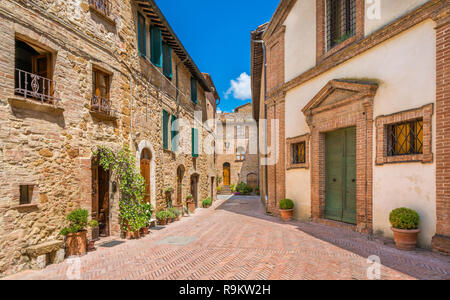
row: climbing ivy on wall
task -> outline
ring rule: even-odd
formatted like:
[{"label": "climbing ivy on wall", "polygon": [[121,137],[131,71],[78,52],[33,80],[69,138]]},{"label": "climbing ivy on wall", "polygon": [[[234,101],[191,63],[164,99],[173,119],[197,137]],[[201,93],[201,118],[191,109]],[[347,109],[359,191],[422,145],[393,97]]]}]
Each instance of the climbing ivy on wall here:
[{"label": "climbing ivy on wall", "polygon": [[92,153],[99,158],[99,165],[105,170],[116,174],[119,180],[119,187],[121,195],[119,203],[119,208],[121,227],[124,232],[129,231],[134,232],[146,226],[148,221],[143,208],[143,201],[145,193],[145,180],[137,170],[135,157],[127,145],[124,147],[116,154],[110,149],[101,145]]}]

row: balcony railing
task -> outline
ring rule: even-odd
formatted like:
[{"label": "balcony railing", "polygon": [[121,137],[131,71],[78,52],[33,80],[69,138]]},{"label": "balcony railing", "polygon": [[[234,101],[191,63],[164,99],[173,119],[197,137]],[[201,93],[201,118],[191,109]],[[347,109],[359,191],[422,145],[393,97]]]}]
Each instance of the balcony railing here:
[{"label": "balcony railing", "polygon": [[91,111],[103,114],[110,117],[114,117],[115,116],[115,112],[112,108],[111,101],[108,99],[97,96],[93,96],[91,102]]},{"label": "balcony railing", "polygon": [[110,0],[89,0],[89,3],[91,7],[98,11],[102,13],[106,16],[110,16],[111,12],[111,4]]},{"label": "balcony railing", "polygon": [[39,101],[43,103],[53,104],[57,104],[60,100],[53,95],[54,89],[54,81],[44,77],[18,69],[16,69],[16,75],[15,94],[28,98],[34,99]]}]

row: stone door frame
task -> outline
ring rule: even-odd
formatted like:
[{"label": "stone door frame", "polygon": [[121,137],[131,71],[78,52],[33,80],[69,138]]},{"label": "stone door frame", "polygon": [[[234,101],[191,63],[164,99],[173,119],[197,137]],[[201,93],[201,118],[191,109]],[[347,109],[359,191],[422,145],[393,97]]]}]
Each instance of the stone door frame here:
[{"label": "stone door frame", "polygon": [[[372,202],[373,184],[372,180],[373,132],[373,105],[374,97],[378,87],[377,83],[332,80],[308,103],[302,111],[305,115],[311,132],[311,211],[313,221],[352,229],[359,232],[370,233],[373,227],[372,216]],[[357,170],[356,179],[356,216],[357,222],[356,226],[325,219],[326,177],[325,134],[329,132],[347,127],[356,127],[357,160],[356,165]]]}]

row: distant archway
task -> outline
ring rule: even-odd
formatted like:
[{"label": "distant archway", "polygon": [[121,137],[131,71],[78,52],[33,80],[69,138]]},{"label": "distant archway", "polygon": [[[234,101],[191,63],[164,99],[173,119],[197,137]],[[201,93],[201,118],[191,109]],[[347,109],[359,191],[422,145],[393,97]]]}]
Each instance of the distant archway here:
[{"label": "distant archway", "polygon": [[143,178],[144,178],[145,186],[145,191],[144,202],[147,203],[151,203],[151,162],[152,158],[151,153],[149,149],[145,148],[141,153],[140,162],[140,172]]},{"label": "distant archway", "polygon": [[231,167],[230,163],[224,163],[223,168],[223,185],[225,186],[229,186],[231,183]]},{"label": "distant archway", "polygon": [[[149,174],[149,187],[148,185],[149,191],[148,190],[149,197],[149,201],[153,207],[156,207],[156,158],[154,149],[152,145],[149,141],[144,140],[139,143],[138,148],[136,154],[137,161],[137,165],[142,175],[142,172]],[[149,166],[149,171],[142,171],[141,160],[143,158],[150,161]],[[144,178],[145,180],[145,175]]]}]

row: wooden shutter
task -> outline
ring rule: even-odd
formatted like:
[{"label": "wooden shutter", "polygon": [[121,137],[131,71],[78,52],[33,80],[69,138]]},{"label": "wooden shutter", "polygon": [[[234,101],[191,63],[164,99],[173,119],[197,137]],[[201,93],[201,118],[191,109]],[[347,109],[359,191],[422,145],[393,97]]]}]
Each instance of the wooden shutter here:
[{"label": "wooden shutter", "polygon": [[144,17],[139,13],[138,14],[138,46],[139,54],[142,56],[146,57],[147,52],[146,49],[146,22]]},{"label": "wooden shutter", "polygon": [[[172,151],[177,152],[178,150],[178,124],[176,124],[177,118],[176,116],[172,115],[171,121],[172,123],[171,137],[172,143]],[[174,125],[175,124],[177,125]]]},{"label": "wooden shutter", "polygon": [[191,78],[191,97],[192,103],[193,101],[196,105],[197,103],[197,80],[195,78]]},{"label": "wooden shutter", "polygon": [[168,78],[172,79],[173,76],[172,71],[172,50],[170,46],[166,43],[163,43],[163,74]]},{"label": "wooden shutter", "polygon": [[198,129],[192,128],[192,156],[194,157],[198,157],[199,155],[198,135]]},{"label": "wooden shutter", "polygon": [[169,115],[167,111],[163,110],[163,149],[168,149],[168,127]]},{"label": "wooden shutter", "polygon": [[151,34],[151,62],[155,65],[159,67],[163,66],[162,65],[162,61],[161,63],[162,57],[162,46],[161,31],[158,27],[152,26],[150,30]]}]

